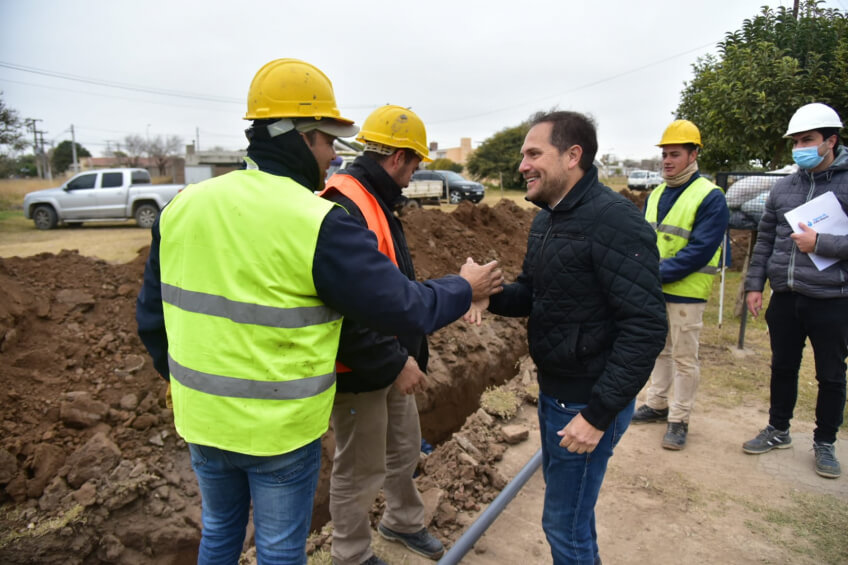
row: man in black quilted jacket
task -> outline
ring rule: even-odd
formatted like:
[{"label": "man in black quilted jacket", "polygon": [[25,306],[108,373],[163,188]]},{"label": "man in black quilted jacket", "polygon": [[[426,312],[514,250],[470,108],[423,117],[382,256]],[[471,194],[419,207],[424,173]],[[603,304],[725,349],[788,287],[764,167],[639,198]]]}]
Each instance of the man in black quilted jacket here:
[{"label": "man in black quilted jacket", "polygon": [[[610,455],[630,422],[636,396],[649,377],[655,359],[664,346],[667,330],[666,311],[659,274],[656,235],[635,205],[599,182],[593,161],[598,147],[594,122],[580,113],[558,111],[534,116],[522,148],[523,159],[519,168],[527,183],[527,198],[541,208],[531,227],[521,275],[488,303],[488,310],[504,316],[529,316],[528,333],[530,353],[538,369],[540,391],[538,407],[546,488],[542,523],[556,564],[599,563],[594,509]],[[477,309],[486,308],[486,300],[475,303]]]}]

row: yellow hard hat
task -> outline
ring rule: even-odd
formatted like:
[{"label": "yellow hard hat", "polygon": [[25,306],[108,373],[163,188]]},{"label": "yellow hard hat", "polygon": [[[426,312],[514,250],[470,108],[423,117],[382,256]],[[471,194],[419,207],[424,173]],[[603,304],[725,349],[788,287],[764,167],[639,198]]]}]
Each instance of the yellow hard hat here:
[{"label": "yellow hard hat", "polygon": [[415,151],[424,162],[430,162],[425,126],[420,118],[411,110],[395,105],[385,105],[372,112],[364,121],[357,140],[366,144],[366,151],[369,142],[378,144],[392,148],[406,148]]},{"label": "yellow hard hat", "polygon": [[341,117],[336,101],[331,81],[320,69],[306,62],[289,58],[275,59],[263,66],[256,74],[251,84],[248,95],[246,119],[301,118],[330,118],[346,124],[352,124],[353,120]]},{"label": "yellow hard hat", "polygon": [[702,147],[700,132],[696,125],[690,121],[679,119],[672,122],[665,130],[660,141],[657,145],[661,147],[665,145],[680,144],[692,143]]}]

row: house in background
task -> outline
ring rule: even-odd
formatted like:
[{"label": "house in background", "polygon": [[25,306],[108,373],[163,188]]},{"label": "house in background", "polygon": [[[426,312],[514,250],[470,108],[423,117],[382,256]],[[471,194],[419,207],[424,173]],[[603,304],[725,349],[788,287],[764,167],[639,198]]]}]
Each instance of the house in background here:
[{"label": "house in background", "polygon": [[241,168],[243,160],[246,155],[246,150],[226,151],[227,150],[196,151],[193,143],[186,146],[185,171],[185,184],[197,183],[210,178],[219,176]]},{"label": "house in background", "polygon": [[451,148],[439,149],[438,142],[434,141],[430,143],[430,148],[429,155],[432,159],[447,158],[454,162],[464,166],[470,156],[473,152],[471,138],[465,137],[460,138],[460,146]]}]

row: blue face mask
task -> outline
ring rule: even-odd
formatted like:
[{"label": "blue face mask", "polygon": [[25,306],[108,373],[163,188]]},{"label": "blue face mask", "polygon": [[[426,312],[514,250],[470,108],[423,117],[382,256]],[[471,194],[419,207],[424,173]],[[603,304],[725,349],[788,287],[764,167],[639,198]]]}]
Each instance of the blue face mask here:
[{"label": "blue face mask", "polygon": [[792,153],[793,159],[798,166],[803,169],[808,170],[814,169],[816,167],[823,161],[824,157],[818,154],[818,146],[797,149],[793,149]]}]

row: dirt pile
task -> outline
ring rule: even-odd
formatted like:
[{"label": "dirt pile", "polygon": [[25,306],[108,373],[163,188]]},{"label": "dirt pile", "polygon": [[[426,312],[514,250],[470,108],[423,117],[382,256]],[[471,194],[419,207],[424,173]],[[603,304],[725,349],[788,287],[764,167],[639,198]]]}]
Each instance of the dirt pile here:
[{"label": "dirt pile", "polygon": [[[70,251],[0,261],[0,373],[4,385],[0,391],[0,508],[0,563],[179,563],[193,560],[200,532],[200,500],[184,442],[174,433],[172,413],[164,404],[165,382],[155,373],[135,332],[134,300],[140,286],[146,253],[143,249],[136,261],[114,266]],[[458,323],[437,332],[431,339],[433,353],[428,390],[418,396],[424,437],[433,443],[446,439],[475,409],[481,391],[516,374],[516,362],[526,350],[522,321],[492,317],[481,329]],[[420,279],[455,272],[467,255],[481,261],[498,258],[510,280],[519,272],[532,212],[505,201],[493,207],[464,204],[451,214],[426,209],[413,211],[403,219]],[[448,446],[436,450],[422,465],[422,484],[430,490],[446,492],[434,521],[445,524],[444,536],[451,532],[450,510],[489,501],[504,479],[486,471],[487,462],[498,457],[497,438],[478,437],[469,431],[465,443],[476,445],[483,479],[446,462],[461,455]],[[313,524],[325,521],[332,433],[324,441],[325,455]],[[452,467],[459,472],[446,478],[439,476]],[[459,490],[454,481],[462,479],[465,486]],[[488,482],[482,492],[473,485]]]}]

